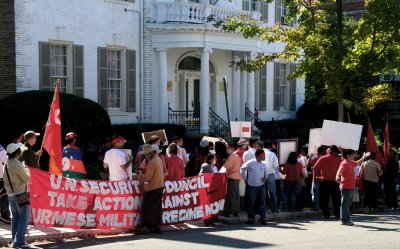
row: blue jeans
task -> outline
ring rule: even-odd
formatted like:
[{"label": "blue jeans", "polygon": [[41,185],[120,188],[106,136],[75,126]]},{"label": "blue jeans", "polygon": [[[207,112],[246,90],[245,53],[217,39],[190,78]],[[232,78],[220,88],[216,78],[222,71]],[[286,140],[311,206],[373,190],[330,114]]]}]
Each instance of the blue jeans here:
[{"label": "blue jeans", "polygon": [[342,223],[346,223],[350,221],[350,207],[352,203],[353,199],[354,189],[340,189],[341,193],[341,198],[340,217]]},{"label": "blue jeans", "polygon": [[264,185],[258,187],[248,186],[248,196],[249,204],[247,213],[249,221],[250,220],[254,220],[256,218],[255,217],[256,204],[258,200],[259,206],[259,212],[261,219],[265,219],[266,217],[266,204],[265,202],[266,198],[266,194],[265,185],[263,184]]},{"label": "blue jeans", "polygon": [[283,184],[283,189],[284,193],[283,204],[284,209],[288,209],[290,211],[295,211],[296,209],[296,202],[297,186],[297,182],[291,181],[284,181]]},{"label": "blue jeans", "polygon": [[276,190],[276,186],[275,177],[273,173],[271,174],[269,174],[268,177],[266,184],[266,191],[268,191],[269,199],[269,201],[271,205],[272,213],[278,213],[277,202]]},{"label": "blue jeans", "polygon": [[25,241],[25,235],[30,218],[30,205],[26,205],[23,207],[19,207],[18,201],[17,200],[15,196],[9,196],[8,198],[11,211],[12,215],[12,241],[15,247],[19,247],[26,244]]},{"label": "blue jeans", "polygon": [[312,182],[312,187],[311,191],[313,204],[313,207],[315,211],[320,211],[319,203],[319,199],[318,194],[320,183],[318,182]]}]

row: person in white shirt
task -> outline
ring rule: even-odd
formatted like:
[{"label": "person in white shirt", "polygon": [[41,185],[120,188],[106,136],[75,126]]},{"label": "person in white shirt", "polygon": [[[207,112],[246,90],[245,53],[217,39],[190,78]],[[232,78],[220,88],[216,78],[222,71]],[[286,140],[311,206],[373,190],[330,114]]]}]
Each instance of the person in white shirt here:
[{"label": "person in white shirt", "polygon": [[243,163],[245,163],[255,158],[255,153],[258,148],[259,148],[258,139],[250,139],[249,142],[249,146],[248,150],[246,150],[243,154]]},{"label": "person in white shirt", "polygon": [[272,147],[272,143],[268,142],[264,142],[265,149],[264,147],[265,157],[265,163],[267,166],[267,170],[268,176],[266,182],[266,189],[269,201],[271,206],[272,212],[276,216],[279,212],[277,202],[276,187],[275,174],[278,170],[279,173],[279,166],[278,159],[275,153],[274,153],[270,150]]},{"label": "person in white shirt", "polygon": [[264,162],[265,158],[265,152],[261,149],[257,149],[255,153],[256,158],[251,160],[246,163],[241,167],[240,172],[242,177],[245,181],[248,188],[248,211],[247,209],[248,220],[246,224],[255,224],[255,216],[256,204],[258,200],[259,206],[259,211],[261,224],[265,225],[267,224],[266,217],[266,208],[265,201],[266,199],[265,182],[268,176],[267,171],[267,167]]},{"label": "person in white shirt", "polygon": [[189,156],[186,151],[185,148],[181,147],[183,146],[183,138],[179,136],[176,136],[172,138],[173,143],[174,143],[178,145],[178,156],[179,156],[183,159],[185,166],[186,167],[189,161]]},{"label": "person in white shirt", "polygon": [[119,136],[113,139],[112,144],[113,147],[105,153],[103,164],[104,168],[109,168],[109,181],[115,181],[128,180],[129,178],[127,171],[127,169],[133,160],[133,156],[125,153],[122,149],[126,141],[123,137]]}]

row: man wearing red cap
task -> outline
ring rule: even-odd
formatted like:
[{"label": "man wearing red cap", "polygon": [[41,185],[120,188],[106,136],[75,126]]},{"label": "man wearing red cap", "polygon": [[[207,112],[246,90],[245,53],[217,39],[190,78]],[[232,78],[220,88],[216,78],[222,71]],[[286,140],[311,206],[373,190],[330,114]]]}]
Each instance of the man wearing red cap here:
[{"label": "man wearing red cap", "polygon": [[109,181],[115,181],[128,180],[129,178],[128,174],[126,170],[130,165],[134,157],[125,153],[122,149],[126,141],[123,137],[117,135],[112,141],[112,148],[106,152],[104,157],[103,164],[104,168],[109,168]]},{"label": "man wearing red cap", "polygon": [[82,154],[80,148],[76,146],[76,143],[78,135],[74,132],[70,132],[66,134],[65,140],[67,144],[63,149],[62,152],[63,176],[70,178],[81,179],[86,179],[86,170],[84,165],[82,161]]},{"label": "man wearing red cap", "polygon": [[240,157],[242,164],[243,162],[243,156],[244,152],[248,150],[248,145],[249,145],[248,141],[244,139],[240,139],[237,143],[237,151],[236,149],[235,154],[236,154]]}]

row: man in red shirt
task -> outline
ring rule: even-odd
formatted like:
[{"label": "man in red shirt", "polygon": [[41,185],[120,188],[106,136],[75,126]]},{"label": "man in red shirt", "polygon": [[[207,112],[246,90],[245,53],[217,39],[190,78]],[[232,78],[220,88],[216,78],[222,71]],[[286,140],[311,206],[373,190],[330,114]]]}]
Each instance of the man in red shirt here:
[{"label": "man in red shirt", "polygon": [[340,204],[341,196],[338,183],[336,181],[336,174],[342,161],[342,159],[339,155],[340,152],[337,146],[333,145],[329,147],[329,153],[326,155],[320,157],[317,161],[315,165],[315,176],[316,180],[320,180],[320,186],[318,195],[320,202],[320,207],[322,211],[325,218],[329,218],[330,214],[329,207],[329,197],[333,198],[332,199],[334,214],[336,218],[340,218]]}]

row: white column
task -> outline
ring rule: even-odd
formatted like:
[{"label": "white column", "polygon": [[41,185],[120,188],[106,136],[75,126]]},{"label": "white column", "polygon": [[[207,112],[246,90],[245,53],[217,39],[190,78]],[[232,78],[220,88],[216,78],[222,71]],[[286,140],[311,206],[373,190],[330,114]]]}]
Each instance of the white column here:
[{"label": "white column", "polygon": [[[247,75],[247,104],[250,112],[251,111],[253,114],[255,110],[255,77],[254,72],[249,72]],[[256,56],[255,55],[253,52],[251,55],[251,59],[252,59]]]},{"label": "white column", "polygon": [[240,120],[245,120],[245,105],[247,101],[247,73],[248,75],[247,71],[242,71],[241,74],[241,88],[240,92],[241,96],[240,100],[241,104],[240,109]]},{"label": "white column", "polygon": [[[232,111],[231,120],[234,121],[237,119],[240,120],[240,106],[241,102],[240,97],[241,99],[240,90],[241,70],[234,70],[233,77],[233,96]],[[234,59],[235,63],[239,61],[239,57],[235,56]]]},{"label": "white column", "polygon": [[210,95],[209,88],[210,90],[209,73],[209,57],[210,49],[204,48],[201,52],[201,65],[200,88],[200,132],[203,133],[208,133],[209,127],[209,103]]},{"label": "white column", "polygon": [[168,121],[168,113],[167,86],[167,53],[165,49],[158,49],[159,57],[159,122],[162,123],[167,123]]}]

